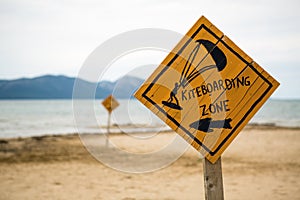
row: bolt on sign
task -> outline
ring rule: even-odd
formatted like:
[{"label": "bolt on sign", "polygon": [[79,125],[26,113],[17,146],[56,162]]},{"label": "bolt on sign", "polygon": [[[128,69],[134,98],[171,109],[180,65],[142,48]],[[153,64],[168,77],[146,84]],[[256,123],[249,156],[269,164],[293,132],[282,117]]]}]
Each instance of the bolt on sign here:
[{"label": "bolt on sign", "polygon": [[118,107],[119,105],[118,101],[111,95],[110,94],[107,98],[102,101],[102,105],[106,108],[109,113],[111,113],[114,109]]},{"label": "bolt on sign", "polygon": [[214,163],[221,155],[227,147],[275,90],[280,84],[272,77],[237,46],[226,36],[203,16],[202,16],[161,63],[153,73],[138,90],[134,96],[140,101],[196,149],[206,157],[210,162]]}]

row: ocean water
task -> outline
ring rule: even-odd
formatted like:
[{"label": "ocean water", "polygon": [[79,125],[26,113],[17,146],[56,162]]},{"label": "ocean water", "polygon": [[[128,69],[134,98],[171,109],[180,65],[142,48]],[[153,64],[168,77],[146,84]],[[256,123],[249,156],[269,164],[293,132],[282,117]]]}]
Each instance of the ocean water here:
[{"label": "ocean water", "polygon": [[[62,134],[77,133],[78,129],[82,133],[105,133],[108,120],[108,113],[101,104],[101,100],[76,100],[80,102],[74,107],[72,100],[2,100],[0,103],[0,138],[25,137],[52,134]],[[136,100],[119,100],[120,106],[112,113],[111,120],[111,125],[120,125],[111,127],[110,132],[120,132],[120,130],[125,132],[166,130],[170,128],[165,126],[163,122],[154,115],[149,110]],[[286,127],[300,127],[300,100],[271,100],[267,101],[250,122],[250,123],[263,124]],[[81,108],[78,110],[78,105]]]}]

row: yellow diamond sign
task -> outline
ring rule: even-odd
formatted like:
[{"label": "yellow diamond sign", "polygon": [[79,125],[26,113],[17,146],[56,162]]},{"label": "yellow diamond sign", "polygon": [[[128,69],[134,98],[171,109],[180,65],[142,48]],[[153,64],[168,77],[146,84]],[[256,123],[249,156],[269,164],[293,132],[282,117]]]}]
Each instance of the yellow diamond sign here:
[{"label": "yellow diamond sign", "polygon": [[138,90],[134,96],[140,101],[196,149],[204,155],[207,159],[213,163],[218,159],[227,147],[258,110],[280,84],[239,48],[226,36],[204,17],[202,16],[168,55],[153,73]]},{"label": "yellow diamond sign", "polygon": [[119,104],[117,100],[111,95],[110,94],[107,98],[102,101],[102,105],[106,108],[109,113],[111,113],[115,108],[119,106]]}]

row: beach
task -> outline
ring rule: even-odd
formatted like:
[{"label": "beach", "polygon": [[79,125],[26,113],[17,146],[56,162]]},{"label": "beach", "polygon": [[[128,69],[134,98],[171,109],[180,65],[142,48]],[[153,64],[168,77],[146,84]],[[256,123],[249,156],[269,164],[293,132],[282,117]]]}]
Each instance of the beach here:
[{"label": "beach", "polygon": [[[55,135],[5,139],[0,139],[0,172],[1,176],[0,189],[0,199],[67,199],[144,200],[148,199],[177,200],[185,199],[189,200],[204,199],[204,184],[202,159],[194,149],[190,148],[170,165],[162,169],[147,173],[128,173],[115,170],[98,161],[88,152],[77,134]],[[247,126],[235,139],[222,156],[222,161],[224,192],[225,199],[300,199],[300,158],[298,154],[300,150],[300,129],[294,128],[281,128],[269,126]],[[154,135],[149,143],[144,141],[142,145],[132,142],[123,134],[116,134],[109,136],[111,140],[120,147],[136,152],[143,152],[160,147],[177,135],[173,132],[165,132]],[[160,162],[166,155],[153,157],[152,163]],[[111,155],[110,159],[125,162],[116,156]],[[135,165],[131,159],[130,163],[122,163],[126,165]],[[102,142],[105,145],[105,137]]]}]

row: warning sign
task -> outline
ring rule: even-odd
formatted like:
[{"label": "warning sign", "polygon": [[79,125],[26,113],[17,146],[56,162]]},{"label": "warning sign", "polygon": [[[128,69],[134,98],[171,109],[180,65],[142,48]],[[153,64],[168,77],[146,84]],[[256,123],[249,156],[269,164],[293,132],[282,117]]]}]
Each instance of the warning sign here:
[{"label": "warning sign", "polygon": [[102,101],[102,105],[106,108],[109,113],[110,113],[116,108],[120,105],[119,104],[115,98],[111,95],[109,95],[106,99]]},{"label": "warning sign", "polygon": [[226,36],[204,17],[201,17],[163,61],[153,73],[137,91],[135,97],[143,103],[189,143],[209,160],[213,163],[220,157],[222,153],[279,85],[279,83],[273,78],[239,48]]}]

